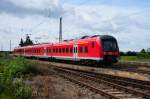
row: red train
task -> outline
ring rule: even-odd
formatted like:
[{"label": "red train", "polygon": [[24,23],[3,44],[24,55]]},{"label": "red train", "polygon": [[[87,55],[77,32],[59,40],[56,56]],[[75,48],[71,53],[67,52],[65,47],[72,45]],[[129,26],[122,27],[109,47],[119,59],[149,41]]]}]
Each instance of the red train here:
[{"label": "red train", "polygon": [[56,59],[63,60],[80,61],[90,63],[100,63],[111,64],[117,62],[119,57],[119,50],[118,46],[117,41],[114,37],[107,35],[94,35],[94,36],[87,37],[89,36],[85,36],[79,39],[65,40],[64,41],[60,43],[50,44],[42,44],[29,46],[19,47],[14,49],[14,54],[17,56],[34,57],[43,58]]}]

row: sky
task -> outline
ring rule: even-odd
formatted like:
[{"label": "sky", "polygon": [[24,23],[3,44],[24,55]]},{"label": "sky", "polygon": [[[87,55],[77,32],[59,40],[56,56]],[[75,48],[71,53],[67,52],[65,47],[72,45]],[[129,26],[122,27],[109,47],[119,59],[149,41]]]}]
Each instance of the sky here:
[{"label": "sky", "polygon": [[87,35],[91,36],[94,35],[110,35],[115,36],[117,40],[119,45],[120,51],[139,51],[144,48],[145,49],[150,48],[150,0],[1,0],[0,3],[0,50],[9,50],[10,39],[12,43],[12,48],[17,47],[19,43],[21,38],[25,39],[26,34],[30,34],[31,38],[34,42],[40,43],[53,42],[58,42],[59,24],[59,18],[62,17],[63,19],[63,39],[69,39],[78,38]]}]

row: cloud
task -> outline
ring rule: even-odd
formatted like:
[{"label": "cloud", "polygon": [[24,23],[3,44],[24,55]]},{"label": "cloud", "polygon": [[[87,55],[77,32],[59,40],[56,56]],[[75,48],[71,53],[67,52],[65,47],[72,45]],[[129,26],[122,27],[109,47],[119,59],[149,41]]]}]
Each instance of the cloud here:
[{"label": "cloud", "polygon": [[85,35],[104,34],[109,34],[115,36],[118,40],[119,45],[121,50],[126,50],[124,51],[130,50],[134,50],[138,51],[142,49],[142,48],[146,48],[150,47],[150,45],[149,46],[148,42],[150,43],[150,38],[149,40],[150,34],[150,24],[148,20],[150,20],[150,19],[148,16],[150,15],[149,10],[145,10],[144,8],[126,8],[110,6],[89,6],[85,5],[87,6],[78,6],[74,7],[75,12],[73,15],[68,18],[72,25],[69,31],[73,33],[79,32],[78,33],[78,35]]},{"label": "cloud", "polygon": [[[21,17],[33,15],[39,15],[47,17],[49,16],[50,17],[56,17],[60,16],[63,12],[62,8],[61,7],[58,2],[58,0],[1,0],[0,7],[0,12],[2,13],[6,13],[15,15]],[[49,3],[49,7],[48,5]]]},{"label": "cloud", "polygon": [[[143,48],[147,48],[150,47],[149,42],[150,44],[150,22],[149,24],[150,18],[147,16],[150,16],[150,12],[142,8],[133,8],[131,7],[127,8],[118,6],[98,5],[76,5],[65,3],[63,3],[58,0],[2,0],[0,4],[0,33],[1,34],[0,39],[0,45],[5,44],[5,49],[8,50],[9,48],[9,40],[11,39],[13,43],[13,47],[18,45],[21,37],[25,37],[25,34],[32,34],[31,37],[34,41],[43,42],[58,42],[59,24],[59,17],[63,15],[63,38],[68,39],[77,38],[86,35],[107,34],[115,36],[117,39],[119,44],[120,50],[126,51],[129,50],[134,50],[138,51]],[[47,13],[49,8],[51,9],[51,17],[47,17],[45,13]]]}]

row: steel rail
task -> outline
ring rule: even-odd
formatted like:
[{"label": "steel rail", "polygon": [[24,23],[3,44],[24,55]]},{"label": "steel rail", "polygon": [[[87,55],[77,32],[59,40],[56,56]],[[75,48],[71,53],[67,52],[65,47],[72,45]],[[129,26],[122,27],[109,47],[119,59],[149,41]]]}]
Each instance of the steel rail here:
[{"label": "steel rail", "polygon": [[91,77],[91,76],[79,73],[78,73],[74,71],[67,70],[63,68],[56,68],[63,71],[72,73],[78,76],[81,76],[87,79],[93,80],[98,82],[102,82],[110,86],[117,88],[121,90],[123,90],[127,92],[129,92],[136,95],[141,96],[148,99],[150,98],[150,94],[142,92],[143,91],[136,90],[132,88],[128,88],[128,87],[116,84],[105,80],[94,78],[96,77]]}]

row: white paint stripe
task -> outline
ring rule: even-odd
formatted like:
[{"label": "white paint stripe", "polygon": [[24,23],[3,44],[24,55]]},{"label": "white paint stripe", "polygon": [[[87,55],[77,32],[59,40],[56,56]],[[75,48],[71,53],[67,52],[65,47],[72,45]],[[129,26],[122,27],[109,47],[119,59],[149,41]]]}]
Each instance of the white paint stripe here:
[{"label": "white paint stripe", "polygon": [[[100,61],[98,60],[103,60],[103,58],[95,57],[79,57],[75,58],[72,56],[52,56],[57,59],[70,60],[75,60],[88,59],[95,60]],[[51,58],[51,56],[37,55],[33,55],[33,57],[36,56],[34,57],[47,58]],[[25,55],[23,56],[32,57],[31,55],[30,55]]]},{"label": "white paint stripe", "polygon": [[[84,59],[99,60],[103,60],[103,58],[93,57],[80,57],[76,58],[77,60]],[[53,56],[53,57],[61,59],[66,59],[64,58],[69,59],[75,60],[75,58],[74,57],[66,56]]]}]

